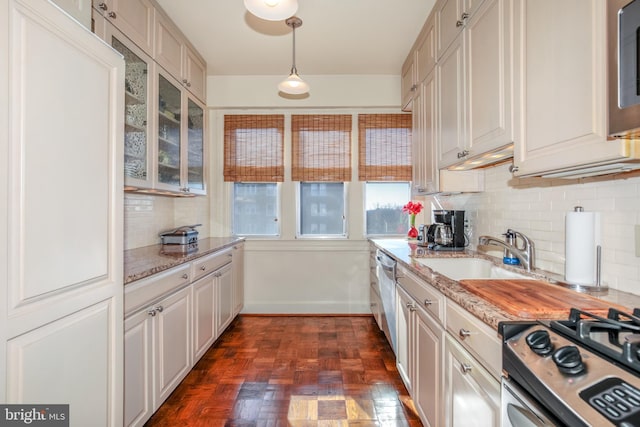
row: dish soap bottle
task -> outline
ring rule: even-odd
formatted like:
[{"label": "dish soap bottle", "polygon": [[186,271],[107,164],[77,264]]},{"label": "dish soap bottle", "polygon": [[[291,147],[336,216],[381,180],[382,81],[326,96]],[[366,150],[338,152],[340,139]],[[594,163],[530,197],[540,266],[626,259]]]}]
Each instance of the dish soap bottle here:
[{"label": "dish soap bottle", "polygon": [[[519,259],[510,251],[504,248],[503,257],[503,264],[512,265],[519,265],[520,263]],[[516,247],[516,240],[517,238],[515,233],[510,230],[503,234],[505,237],[505,243],[511,246]]]}]

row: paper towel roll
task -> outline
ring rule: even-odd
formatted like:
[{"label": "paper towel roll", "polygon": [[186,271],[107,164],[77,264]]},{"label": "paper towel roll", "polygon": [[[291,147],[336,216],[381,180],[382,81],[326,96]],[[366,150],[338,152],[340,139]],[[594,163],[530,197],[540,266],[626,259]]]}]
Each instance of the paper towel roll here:
[{"label": "paper towel roll", "polygon": [[577,210],[566,214],[565,231],[565,279],[568,283],[583,285],[594,285],[596,282],[596,256],[597,246],[601,244],[600,237],[599,213],[593,212],[586,212]]}]

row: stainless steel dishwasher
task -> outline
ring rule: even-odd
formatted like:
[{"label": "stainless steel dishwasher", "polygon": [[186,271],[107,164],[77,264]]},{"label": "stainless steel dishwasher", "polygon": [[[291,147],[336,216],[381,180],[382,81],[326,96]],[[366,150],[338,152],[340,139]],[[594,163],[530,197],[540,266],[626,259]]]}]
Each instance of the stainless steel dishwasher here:
[{"label": "stainless steel dishwasher", "polygon": [[396,343],[396,273],[397,264],[394,259],[386,254],[382,250],[377,250],[376,255],[376,273],[378,285],[378,289],[382,302],[381,327],[395,354],[397,350]]}]

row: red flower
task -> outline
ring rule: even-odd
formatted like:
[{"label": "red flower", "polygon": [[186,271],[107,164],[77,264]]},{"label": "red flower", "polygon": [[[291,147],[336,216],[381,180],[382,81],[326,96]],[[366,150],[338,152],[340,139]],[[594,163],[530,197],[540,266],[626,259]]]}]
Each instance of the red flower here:
[{"label": "red flower", "polygon": [[420,213],[423,207],[423,206],[420,202],[414,203],[410,201],[405,205],[403,207],[403,212],[406,212],[413,215],[418,214]]}]

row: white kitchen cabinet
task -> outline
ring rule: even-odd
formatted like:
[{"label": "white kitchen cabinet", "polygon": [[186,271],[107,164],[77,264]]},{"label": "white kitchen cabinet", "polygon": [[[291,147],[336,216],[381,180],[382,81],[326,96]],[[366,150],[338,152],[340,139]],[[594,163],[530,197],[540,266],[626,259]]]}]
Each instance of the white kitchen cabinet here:
[{"label": "white kitchen cabinet", "polygon": [[11,404],[68,403],[71,409],[71,426],[119,426],[122,422],[123,295],[122,180],[123,94],[119,88],[124,84],[124,63],[119,56],[58,7],[46,0],[0,0],[0,62],[4,64],[0,73],[0,193],[4,202],[0,204],[0,348],[0,402]]},{"label": "white kitchen cabinet", "polygon": [[523,0],[515,3],[516,42],[515,46],[517,77],[516,117],[522,117],[514,150],[514,164],[517,176],[539,175],[625,159],[628,154],[625,141],[607,141],[606,35],[606,2],[601,0]]},{"label": "white kitchen cabinet", "polygon": [[154,382],[154,412],[160,406],[188,373],[192,366],[190,337],[191,333],[191,287],[186,287],[170,295],[152,306],[149,310],[154,318],[154,328],[153,369],[155,377]]},{"label": "white kitchen cabinet", "polygon": [[217,336],[220,336],[229,325],[234,317],[234,313],[233,298],[234,294],[233,283],[233,269],[231,264],[228,264],[218,270],[214,275],[216,275],[216,318]]},{"label": "white kitchen cabinet", "polygon": [[234,317],[241,312],[244,306],[244,242],[233,246],[232,258],[233,266],[233,288],[234,292],[233,299],[233,303],[234,307],[233,312]]},{"label": "white kitchen cabinet", "polygon": [[56,4],[85,27],[91,30],[91,19],[92,13],[91,0],[51,0]]},{"label": "white kitchen cabinet", "polygon": [[513,99],[512,92],[513,76],[511,64],[511,0],[485,0],[473,3],[473,14],[469,14],[461,28],[462,33],[452,40],[447,49],[438,60],[437,68],[438,90],[438,125],[437,130],[438,152],[438,168],[442,169],[460,162],[468,158],[477,156],[512,143],[514,139],[514,129],[512,109]]},{"label": "white kitchen cabinet", "polygon": [[96,14],[102,16],[130,39],[134,43],[148,55],[152,55],[153,51],[153,29],[154,7],[150,0],[92,0],[93,7]]},{"label": "white kitchen cabinet", "polygon": [[399,276],[397,289],[398,312],[397,333],[398,350],[397,357],[397,366],[403,380],[409,391],[417,410],[424,425],[433,427],[442,425],[443,415],[443,375],[444,329],[441,322],[444,311],[444,296],[403,268]]},{"label": "white kitchen cabinet", "polygon": [[429,18],[425,23],[420,33],[406,59],[403,65],[401,73],[401,91],[402,97],[401,104],[404,111],[412,111],[412,100],[418,95],[419,85],[435,67],[436,60],[435,53],[435,32],[434,19]]},{"label": "white kitchen cabinet", "polygon": [[105,24],[105,40],[117,51],[123,55],[125,62],[125,83],[123,88],[125,96],[124,129],[124,166],[125,188],[152,188],[153,165],[150,161],[152,153],[152,146],[150,137],[154,122],[153,107],[150,101],[155,102],[155,87],[153,78],[155,74],[155,63],[151,58],[111,24]]},{"label": "white kitchen cabinet", "polygon": [[161,66],[171,74],[188,90],[203,103],[206,97],[206,63],[197,52],[190,45],[188,41],[168,17],[166,17],[162,11],[158,10],[155,15],[155,29],[154,58]]},{"label": "white kitchen cabinet", "polygon": [[168,191],[172,193],[185,195],[206,194],[205,165],[205,125],[204,106],[189,95],[176,80],[163,70],[158,70],[157,91],[158,95],[157,124],[157,143],[155,147],[155,176],[153,182],[153,189]]},{"label": "white kitchen cabinet", "polygon": [[412,137],[412,157],[413,161],[412,194],[417,196],[439,192],[439,175],[437,166],[436,133],[436,91],[435,72],[431,72],[424,80],[419,83],[417,94],[414,99],[412,115],[413,130]]},{"label": "white kitchen cabinet", "polygon": [[445,340],[445,352],[444,369],[445,373],[446,427],[466,427],[470,425],[470,420],[474,420],[472,425],[479,427],[500,427],[500,383],[487,372],[479,362],[475,359],[453,338],[447,333]]},{"label": "white kitchen cabinet", "polygon": [[153,406],[153,377],[154,373],[152,363],[153,322],[154,318],[150,315],[148,310],[140,310],[126,319],[124,325],[124,345],[125,349],[124,368],[124,426],[141,426],[150,418],[154,411]]},{"label": "white kitchen cabinet", "polygon": [[200,359],[209,348],[217,337],[217,332],[215,324],[215,277],[211,274],[200,279],[193,284],[193,346],[194,364]]},{"label": "white kitchen cabinet", "polygon": [[436,55],[439,60],[447,49],[464,28],[467,22],[473,15],[484,0],[441,0],[434,6],[434,17],[436,21],[437,34],[436,43]]}]

